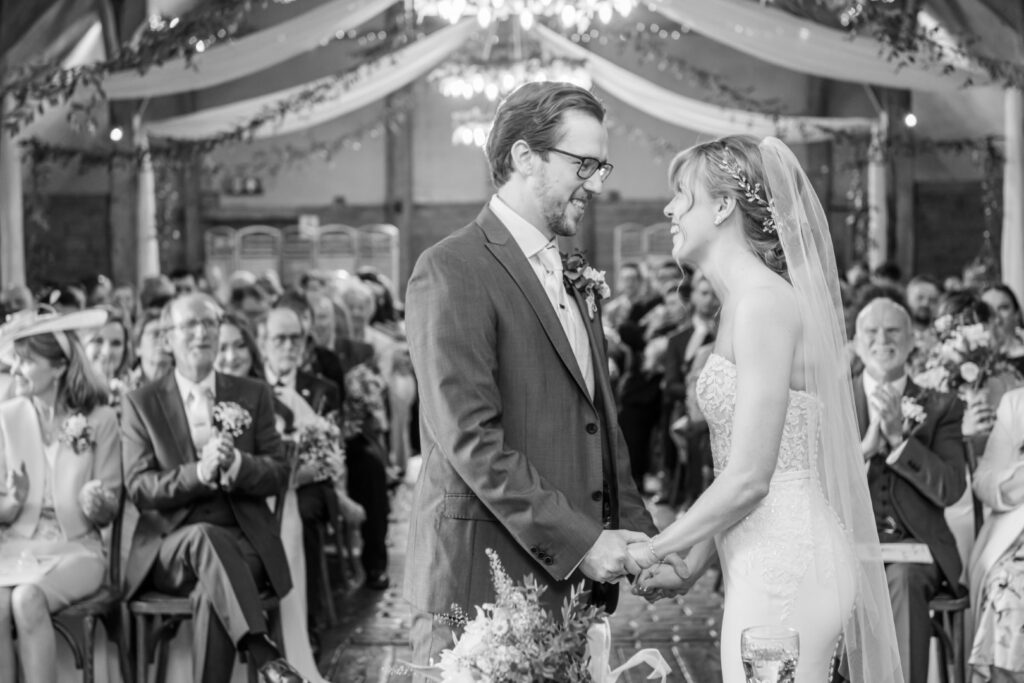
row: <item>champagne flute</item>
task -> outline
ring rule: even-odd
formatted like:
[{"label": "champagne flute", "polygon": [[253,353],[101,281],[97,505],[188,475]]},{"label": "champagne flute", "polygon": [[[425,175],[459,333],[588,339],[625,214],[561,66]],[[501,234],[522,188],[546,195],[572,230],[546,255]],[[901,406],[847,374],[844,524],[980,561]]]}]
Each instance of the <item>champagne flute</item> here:
[{"label": "champagne flute", "polygon": [[781,626],[753,626],[743,630],[741,634],[741,655],[747,683],[794,683],[799,651],[799,633],[794,629]]}]

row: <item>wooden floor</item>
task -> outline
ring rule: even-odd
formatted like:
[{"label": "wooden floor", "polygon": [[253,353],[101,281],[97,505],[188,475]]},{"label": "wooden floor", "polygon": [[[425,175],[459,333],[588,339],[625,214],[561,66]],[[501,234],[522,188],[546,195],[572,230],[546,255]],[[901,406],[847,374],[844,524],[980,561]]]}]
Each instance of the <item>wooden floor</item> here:
[{"label": "wooden floor", "polygon": [[[402,665],[410,656],[407,635],[409,621],[408,608],[400,593],[401,577],[405,569],[404,555],[411,490],[403,486],[398,489],[393,504],[393,518],[389,532],[391,589],[381,592],[358,588],[336,593],[340,624],[322,635],[320,667],[325,677],[334,683],[376,683],[409,681],[410,677]],[[714,683],[721,680],[717,642],[721,619],[721,597],[712,591],[715,575],[709,574],[684,598],[664,600],[653,606],[632,595],[624,594],[617,611],[612,617],[613,647],[612,666],[617,666],[641,648],[657,648],[673,668],[668,681],[683,683]],[[619,679],[628,683],[644,681],[650,670],[641,666]],[[673,515],[667,507],[651,508],[660,527],[669,522]]]}]

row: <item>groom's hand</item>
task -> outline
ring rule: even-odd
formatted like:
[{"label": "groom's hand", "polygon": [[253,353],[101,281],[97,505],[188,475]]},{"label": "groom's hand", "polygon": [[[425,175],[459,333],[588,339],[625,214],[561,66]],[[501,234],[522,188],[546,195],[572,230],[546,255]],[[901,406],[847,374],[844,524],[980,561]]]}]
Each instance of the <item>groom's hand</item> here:
[{"label": "groom's hand", "polygon": [[627,530],[604,530],[584,557],[579,568],[585,576],[594,581],[606,583],[616,581],[624,576],[640,574],[641,569],[628,553],[628,544],[634,542],[646,542],[648,538],[645,533]]}]

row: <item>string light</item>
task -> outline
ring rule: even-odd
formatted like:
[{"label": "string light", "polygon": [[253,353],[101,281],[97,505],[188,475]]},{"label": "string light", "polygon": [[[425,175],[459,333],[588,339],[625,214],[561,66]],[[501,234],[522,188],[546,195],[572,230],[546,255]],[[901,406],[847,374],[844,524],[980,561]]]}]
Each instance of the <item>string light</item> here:
[{"label": "string light", "polygon": [[628,16],[636,6],[636,0],[413,0],[413,7],[419,17],[435,16],[454,24],[466,16],[475,17],[480,25],[485,28],[493,22],[498,22],[517,16],[523,29],[529,30],[539,17],[558,19],[566,29],[574,28],[580,32],[586,31],[595,19],[604,24],[609,23],[616,13],[624,17]]},{"label": "string light", "polygon": [[493,102],[513,91],[524,83],[554,81],[568,82],[587,89],[591,88],[591,79],[584,62],[557,58],[549,59],[532,58],[501,64],[450,62],[436,68],[428,77],[428,81],[437,83],[438,89],[445,97],[469,99],[482,95]]}]

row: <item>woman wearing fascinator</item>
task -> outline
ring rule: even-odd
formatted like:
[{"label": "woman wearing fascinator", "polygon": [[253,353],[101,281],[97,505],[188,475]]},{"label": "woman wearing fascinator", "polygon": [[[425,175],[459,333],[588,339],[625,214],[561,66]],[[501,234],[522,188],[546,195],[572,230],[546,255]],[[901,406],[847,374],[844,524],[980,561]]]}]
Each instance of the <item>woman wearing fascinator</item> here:
[{"label": "woman wearing fascinator", "polygon": [[50,614],[95,592],[103,584],[107,563],[99,531],[117,515],[121,483],[121,447],[116,415],[107,404],[107,387],[90,362],[74,330],[95,328],[105,323],[106,313],[98,309],[66,314],[27,312],[14,316],[0,330],[0,357],[11,369],[15,397],[0,404],[0,681],[16,681],[19,666],[27,682],[56,681],[56,642]]},{"label": "woman wearing fascinator", "polygon": [[721,636],[722,673],[725,683],[745,682],[740,650],[741,632],[747,627],[769,625],[789,627],[800,633],[796,683],[826,682],[835,655],[845,646],[850,680],[859,683],[902,682],[890,603],[859,444],[849,371],[844,355],[845,336],[836,265],[826,219],[810,182],[790,149],[778,139],[732,136],[691,147],[672,160],[668,176],[674,196],[664,210],[671,223],[675,259],[698,268],[711,283],[722,304],[716,344],[696,384],[697,400],[709,424],[716,476],[714,482],[680,518],[647,542],[630,544],[630,553],[644,569],[634,589],[649,598],[687,589],[709,563],[716,549],[724,572],[725,604]]}]

